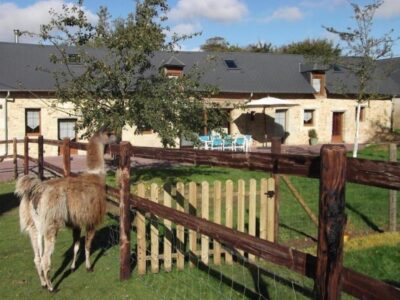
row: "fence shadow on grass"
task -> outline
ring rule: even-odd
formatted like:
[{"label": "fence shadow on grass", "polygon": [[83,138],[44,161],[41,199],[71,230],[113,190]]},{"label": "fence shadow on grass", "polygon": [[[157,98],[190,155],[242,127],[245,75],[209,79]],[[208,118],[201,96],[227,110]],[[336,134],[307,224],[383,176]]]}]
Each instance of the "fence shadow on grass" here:
[{"label": "fence shadow on grass", "polygon": [[6,194],[1,194],[0,197],[0,216],[5,213],[19,206],[20,201],[19,200],[13,193],[8,193]]},{"label": "fence shadow on grass", "polygon": [[[100,228],[96,233],[92,243],[91,252],[92,254],[98,252],[95,257],[91,256],[92,266],[94,269],[99,259],[105,254],[107,250],[119,244],[119,224],[112,224],[107,226]],[[70,268],[70,264],[72,263],[73,255],[73,248],[72,231],[71,234],[71,245],[65,252],[63,256],[64,258],[60,266],[54,274],[52,278],[52,281],[56,280],[61,274],[61,276],[54,285],[54,288],[57,290],[60,285],[72,272]],[[76,270],[85,262],[85,237],[81,236],[80,242],[80,246],[78,255],[76,263]],[[108,217],[114,220],[118,220],[118,218],[108,213]],[[110,240],[110,236],[115,237]]]},{"label": "fence shadow on grass", "polygon": [[131,185],[137,183],[140,181],[149,181],[155,178],[159,178],[161,181],[167,185],[176,185],[180,181],[187,183],[191,181],[191,176],[195,175],[198,176],[209,176],[213,175],[215,176],[228,175],[230,172],[219,169],[210,170],[210,168],[204,169],[200,167],[184,167],[176,168],[172,167],[168,168],[162,166],[160,167],[153,167],[136,169],[132,170],[130,178]]},{"label": "fence shadow on grass", "polygon": [[361,219],[368,227],[374,231],[381,233],[385,232],[367,216],[361,212],[359,211],[350,204],[348,203],[345,204],[345,205],[347,209],[348,209],[361,218]]}]

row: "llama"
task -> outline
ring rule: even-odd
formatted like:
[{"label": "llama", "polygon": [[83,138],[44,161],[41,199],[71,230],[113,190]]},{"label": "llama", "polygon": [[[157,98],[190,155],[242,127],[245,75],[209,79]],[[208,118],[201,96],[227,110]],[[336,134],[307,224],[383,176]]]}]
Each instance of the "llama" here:
[{"label": "llama", "polygon": [[50,291],[54,291],[49,276],[51,264],[51,256],[54,250],[56,236],[59,230],[66,226],[73,230],[73,258],[70,271],[74,271],[80,242],[81,229],[86,229],[85,248],[85,263],[87,271],[92,271],[92,266],[90,260],[90,253],[91,243],[95,234],[95,229],[102,221],[106,211],[105,171],[104,156],[104,145],[115,141],[115,136],[102,132],[98,132],[90,139],[87,150],[87,172],[75,177],[68,177],[50,180],[43,182],[34,175],[25,175],[18,179],[15,192],[21,199],[19,210],[21,232],[29,233],[34,254],[34,263],[38,273],[42,287],[46,288]]}]

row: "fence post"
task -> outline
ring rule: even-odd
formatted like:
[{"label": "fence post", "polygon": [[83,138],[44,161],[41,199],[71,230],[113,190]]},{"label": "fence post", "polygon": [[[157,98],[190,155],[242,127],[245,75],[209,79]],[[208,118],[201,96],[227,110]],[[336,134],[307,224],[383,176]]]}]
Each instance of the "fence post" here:
[{"label": "fence post", "polygon": [[44,160],[43,155],[44,151],[43,146],[43,137],[44,136],[40,135],[38,137],[38,174],[40,179],[43,180],[44,176]]},{"label": "fence post", "polygon": [[62,152],[63,158],[63,163],[64,177],[70,176],[71,170],[70,148],[70,139],[68,138],[64,138],[63,141],[63,147],[62,145],[63,154]]},{"label": "fence post", "polygon": [[[389,190],[389,231],[396,231],[397,229],[397,191],[393,190]],[[389,161],[392,162],[397,162],[397,145],[393,143],[392,142],[389,146]]]},{"label": "fence post", "polygon": [[[172,223],[169,219],[164,219],[164,223],[165,227],[163,243],[164,249],[164,270],[169,273],[172,269],[172,246],[173,240]],[[172,187],[170,184],[166,184],[165,186],[164,184],[164,198],[163,205],[170,208],[172,204]]]},{"label": "fence post", "polygon": [[[138,275],[142,275],[146,274],[146,224],[145,215],[138,211],[135,219],[136,221],[137,243],[137,259]],[[146,192],[144,184],[140,183],[137,188],[137,193],[139,197],[146,198]]]},{"label": "fence post", "polygon": [[[183,226],[181,225],[176,225],[176,230],[177,240],[176,244],[177,252],[177,266],[178,270],[180,270],[184,269],[184,260],[185,238],[185,231]],[[184,212],[185,192],[185,187],[183,182],[178,182],[177,184],[176,203],[176,207],[177,211]]]},{"label": "fence post", "polygon": [[24,175],[27,175],[29,172],[29,137],[27,136],[25,136],[24,141]]},{"label": "fence post", "polygon": [[[189,266],[194,268],[195,264],[196,263],[194,263],[197,258],[196,254],[197,248],[197,232],[194,230],[190,230],[189,233],[189,260],[190,262]],[[197,216],[197,186],[195,182],[190,182],[189,185],[189,213],[190,215]]]},{"label": "fence post", "polygon": [[[278,166],[274,165],[273,175],[272,176],[275,181],[274,196],[276,197],[272,197],[268,200],[271,201],[275,201],[274,206],[275,207],[274,212],[274,241],[278,241],[279,230],[279,226],[280,204],[280,188],[279,190],[280,182],[280,176],[276,174],[277,172],[276,167]],[[281,147],[282,139],[279,137],[272,137],[271,146],[271,153],[274,154],[281,154]]]},{"label": "fence post", "polygon": [[120,177],[119,176],[120,199],[120,280],[126,280],[131,277],[130,258],[131,247],[130,242],[130,229],[131,225],[130,208],[129,200],[130,192],[130,144],[127,142],[120,142],[120,149],[119,171]]},{"label": "fence post", "polygon": [[[152,273],[158,273],[159,271],[159,239],[158,220],[157,216],[152,216],[151,219],[151,269]],[[153,202],[158,203],[159,199],[159,189],[157,184],[152,182],[151,187],[151,194],[150,198]]]},{"label": "fence post", "polygon": [[[201,217],[206,220],[209,220],[209,183],[205,181],[204,180],[201,184],[202,188],[201,193]],[[210,264],[209,263],[209,237],[206,235],[202,234],[201,237],[201,261],[206,265]]]},{"label": "fence post", "polygon": [[[217,224],[221,224],[221,181],[214,181],[214,222]],[[220,265],[221,263],[221,244],[217,241],[214,240],[213,243],[214,254],[213,255],[214,264],[216,265]]]},{"label": "fence post", "polygon": [[[227,180],[226,183],[226,211],[225,223],[226,227],[231,228],[232,228],[233,224],[233,181],[231,180]],[[231,265],[233,260],[232,258],[232,254],[227,250],[225,253],[225,262],[229,265]]]},{"label": "fence post", "polygon": [[18,163],[17,154],[18,156],[17,149],[17,140],[15,137],[13,140],[13,156],[14,172],[14,179],[17,179],[18,177]]},{"label": "fence post", "polygon": [[[257,190],[257,181],[254,179],[250,179],[249,186],[249,234],[253,236],[256,236],[256,222],[257,200],[256,196]],[[249,254],[249,257],[248,255],[250,261],[255,261],[255,257],[253,254]]]},{"label": "fence post", "polygon": [[317,255],[316,276],[314,287],[315,299],[339,299],[341,294],[342,284],[343,236],[346,222],[345,207],[345,200],[346,166],[347,164],[345,147],[341,145],[324,145],[321,149],[320,198],[319,203],[319,216],[318,239]]}]

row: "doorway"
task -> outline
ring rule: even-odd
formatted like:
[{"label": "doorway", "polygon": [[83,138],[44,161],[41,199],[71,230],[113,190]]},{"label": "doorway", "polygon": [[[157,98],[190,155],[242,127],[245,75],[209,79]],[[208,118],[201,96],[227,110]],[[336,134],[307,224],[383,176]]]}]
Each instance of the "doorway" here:
[{"label": "doorway", "polygon": [[332,143],[342,143],[343,141],[343,120],[344,112],[333,112],[332,125]]}]

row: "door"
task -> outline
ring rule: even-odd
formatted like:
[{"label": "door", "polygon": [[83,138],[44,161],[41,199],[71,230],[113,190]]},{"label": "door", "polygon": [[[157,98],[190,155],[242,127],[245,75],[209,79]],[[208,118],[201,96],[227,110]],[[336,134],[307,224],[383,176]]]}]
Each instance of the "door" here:
[{"label": "door", "polygon": [[[70,138],[70,140],[75,142],[77,140],[76,125],[76,119],[59,119],[58,122],[58,138],[59,140],[63,140],[65,138]],[[77,154],[78,150],[74,148],[70,148],[71,154]],[[63,151],[62,147],[60,147],[59,152],[60,156],[61,155]]]},{"label": "door", "polygon": [[344,113],[342,112],[333,112],[332,125],[332,142],[335,143],[342,143],[343,141],[343,117]]},{"label": "door", "polygon": [[283,142],[286,136],[287,118],[287,110],[279,109],[275,111],[275,131],[274,129],[275,136],[280,137],[282,138],[282,142]]}]

